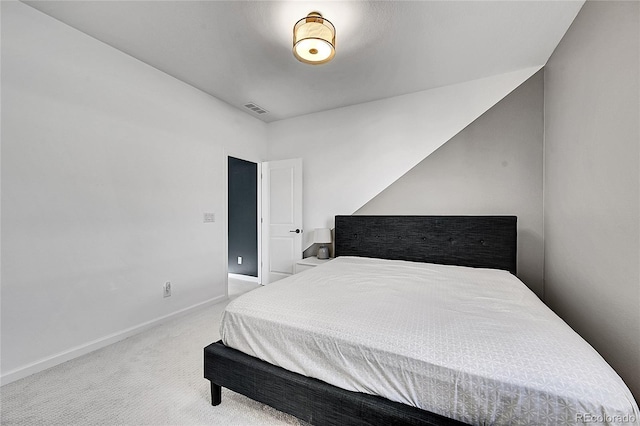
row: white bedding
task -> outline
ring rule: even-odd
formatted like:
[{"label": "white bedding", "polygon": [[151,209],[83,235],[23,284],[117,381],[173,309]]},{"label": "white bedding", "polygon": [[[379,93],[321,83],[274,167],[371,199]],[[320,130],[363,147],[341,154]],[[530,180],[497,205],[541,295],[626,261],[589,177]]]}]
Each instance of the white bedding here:
[{"label": "white bedding", "polygon": [[619,424],[640,424],[638,407],[626,385],[599,354],[549,309],[513,275],[505,271],[353,257],[340,257],[325,264],[245,294],[229,304],[223,316],[221,334],[224,344],[288,370],[319,379],[344,389],[377,395],[472,424],[545,424],[552,425],[584,423]]}]

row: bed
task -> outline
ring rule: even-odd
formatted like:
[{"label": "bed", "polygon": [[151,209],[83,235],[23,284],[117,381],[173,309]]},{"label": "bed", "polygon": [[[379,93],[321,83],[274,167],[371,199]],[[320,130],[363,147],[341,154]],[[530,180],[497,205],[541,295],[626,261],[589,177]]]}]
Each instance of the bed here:
[{"label": "bed", "polygon": [[226,308],[221,328],[222,340],[205,348],[205,377],[211,381],[212,405],[220,404],[222,386],[314,424],[570,424],[592,422],[633,424],[638,421],[638,408],[623,382],[594,350],[548,309],[516,278],[516,217],[502,216],[336,216],[336,260],[244,295]]}]

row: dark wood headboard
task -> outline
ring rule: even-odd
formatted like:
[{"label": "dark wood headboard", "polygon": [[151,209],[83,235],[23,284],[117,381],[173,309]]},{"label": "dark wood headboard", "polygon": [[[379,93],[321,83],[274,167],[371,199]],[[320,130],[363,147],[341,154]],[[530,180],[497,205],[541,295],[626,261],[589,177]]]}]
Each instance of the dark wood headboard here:
[{"label": "dark wood headboard", "polygon": [[353,256],[424,262],[451,265],[503,269],[516,275],[517,234],[517,218],[513,216],[335,216],[335,256]]}]

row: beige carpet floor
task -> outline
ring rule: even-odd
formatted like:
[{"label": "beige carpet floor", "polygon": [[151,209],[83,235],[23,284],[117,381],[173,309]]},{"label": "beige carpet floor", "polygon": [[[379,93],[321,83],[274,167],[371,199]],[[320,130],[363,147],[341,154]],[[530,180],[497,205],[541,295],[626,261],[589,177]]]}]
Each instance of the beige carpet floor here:
[{"label": "beige carpet floor", "polygon": [[[203,378],[203,347],[219,339],[219,326],[221,314],[227,301],[172,320],[137,335],[68,362],[1,387],[0,421],[2,425],[246,425],[300,425],[304,422],[223,388],[223,403],[216,407],[210,406],[209,381]],[[258,285],[230,279],[230,298],[254,288]]]}]

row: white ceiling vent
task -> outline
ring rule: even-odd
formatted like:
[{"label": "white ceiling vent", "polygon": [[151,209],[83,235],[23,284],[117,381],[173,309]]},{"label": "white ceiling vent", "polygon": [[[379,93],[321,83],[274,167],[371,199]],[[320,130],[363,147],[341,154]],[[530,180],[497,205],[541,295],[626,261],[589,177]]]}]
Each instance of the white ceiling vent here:
[{"label": "white ceiling vent", "polygon": [[265,114],[269,112],[268,111],[259,106],[252,102],[251,102],[244,104],[244,107],[250,110],[259,115]]}]

